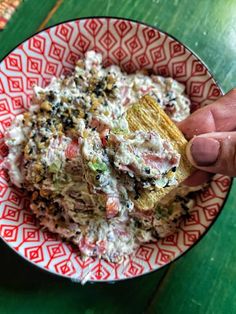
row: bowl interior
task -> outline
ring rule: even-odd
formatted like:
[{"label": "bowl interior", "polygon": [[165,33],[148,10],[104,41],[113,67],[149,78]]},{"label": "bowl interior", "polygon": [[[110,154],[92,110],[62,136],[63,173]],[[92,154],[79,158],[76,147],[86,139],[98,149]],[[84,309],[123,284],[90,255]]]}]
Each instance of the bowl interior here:
[{"label": "bowl interior", "polygon": [[[118,64],[124,71],[131,72],[144,68],[163,76],[170,76],[185,84],[187,93],[191,100],[193,110],[210,103],[222,95],[219,88],[203,63],[190,51],[183,45],[163,32],[149,26],[132,21],[113,18],[88,18],[60,24],[39,33],[29,39],[12,51],[2,62],[0,66],[0,136],[3,137],[5,130],[17,114],[23,112],[30,104],[33,84],[46,86],[53,76],[66,75],[71,72],[77,59],[83,56],[86,51],[92,49],[102,53],[105,66],[112,64]],[[137,249],[134,255],[121,264],[113,264],[106,261],[90,258],[82,259],[74,248],[63,242],[54,235],[41,229],[30,211],[27,199],[20,190],[9,185],[9,179],[6,171],[0,170],[0,234],[6,243],[26,259],[43,268],[54,273],[80,280],[104,281],[117,280],[138,276],[160,268],[179,256],[194,244],[212,223],[217,216],[227,195],[231,180],[227,176],[216,175],[208,188],[198,194],[194,208],[190,211],[190,216],[182,221],[180,230],[172,235],[155,243],[143,245]],[[1,160],[7,153],[7,149],[4,143],[0,143]]]}]

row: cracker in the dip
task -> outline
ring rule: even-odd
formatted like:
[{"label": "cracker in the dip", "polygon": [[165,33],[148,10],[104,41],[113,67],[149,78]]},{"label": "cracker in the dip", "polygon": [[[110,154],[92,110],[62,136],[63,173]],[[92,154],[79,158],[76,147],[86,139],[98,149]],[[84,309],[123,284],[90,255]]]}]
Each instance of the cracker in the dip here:
[{"label": "cracker in the dip", "polygon": [[147,210],[154,207],[160,200],[179,184],[183,181],[190,175],[191,171],[191,166],[187,159],[185,151],[187,142],[180,130],[177,127],[170,119],[155,101],[152,97],[147,95],[142,97],[139,102],[133,105],[127,112],[126,118],[129,124],[129,127],[131,131],[141,130],[146,131],[156,131],[164,139],[168,139],[174,148],[181,156],[179,165],[176,169],[175,176],[176,180],[176,184],[168,187],[162,188],[157,188],[153,191],[148,190],[144,190],[138,199],[134,201],[136,207],[143,210]]}]

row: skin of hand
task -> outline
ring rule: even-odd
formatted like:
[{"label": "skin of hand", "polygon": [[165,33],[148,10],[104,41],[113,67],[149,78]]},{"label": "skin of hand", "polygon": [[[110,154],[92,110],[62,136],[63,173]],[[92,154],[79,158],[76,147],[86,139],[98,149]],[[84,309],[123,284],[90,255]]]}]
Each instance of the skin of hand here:
[{"label": "skin of hand", "polygon": [[178,126],[188,140],[190,140],[187,146],[187,156],[192,165],[197,169],[184,183],[191,186],[201,184],[209,179],[212,173],[219,173],[233,177],[236,176],[236,88],[235,88],[213,103],[198,110],[191,115],[186,119],[179,123]]}]

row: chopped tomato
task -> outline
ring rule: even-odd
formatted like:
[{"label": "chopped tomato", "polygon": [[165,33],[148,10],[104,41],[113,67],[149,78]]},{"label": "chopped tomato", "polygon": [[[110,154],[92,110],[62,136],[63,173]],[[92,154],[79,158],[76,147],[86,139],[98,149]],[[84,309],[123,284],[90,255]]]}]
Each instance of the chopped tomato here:
[{"label": "chopped tomato", "polygon": [[113,197],[109,196],[106,202],[106,214],[107,218],[112,218],[116,216],[118,214],[120,206],[120,202],[118,197]]},{"label": "chopped tomato", "polygon": [[90,123],[90,127],[92,128],[96,128],[98,132],[102,132],[103,130],[107,128],[107,125],[106,125],[100,121],[96,118],[93,117]]},{"label": "chopped tomato", "polygon": [[98,254],[105,254],[106,250],[106,248],[107,242],[104,240],[99,240],[98,242],[97,240],[97,244],[96,242],[97,246]]},{"label": "chopped tomato", "polygon": [[148,154],[144,154],[143,157],[144,160],[146,164],[147,165],[155,169],[161,169],[163,165],[163,162],[164,160],[155,155]]},{"label": "chopped tomato", "polygon": [[108,145],[107,144],[107,137],[109,133],[109,128],[105,128],[102,132],[101,130],[100,136],[103,147],[104,146]]},{"label": "chopped tomato", "polygon": [[123,103],[123,106],[126,106],[128,103],[129,105],[130,99],[128,96],[129,88],[128,86],[123,86],[125,87],[122,87],[121,91],[121,95]]},{"label": "chopped tomato", "polygon": [[119,168],[119,170],[126,172],[127,171],[128,172],[135,173],[136,169],[135,169],[134,165],[130,164],[131,165],[121,165],[120,163]]},{"label": "chopped tomato", "polygon": [[173,156],[170,161],[170,164],[173,165],[178,163],[179,162],[179,158],[177,156]]},{"label": "chopped tomato", "polygon": [[78,245],[80,250],[83,254],[91,256],[92,254],[93,256],[93,252],[96,246],[94,243],[89,242],[87,238],[85,237],[83,237],[80,241]]},{"label": "chopped tomato", "polygon": [[130,234],[128,232],[123,229],[115,229],[115,233],[120,237],[126,237]]},{"label": "chopped tomato", "polygon": [[129,87],[127,86],[123,86],[121,89],[121,95],[123,99],[127,96],[129,89]]},{"label": "chopped tomato", "polygon": [[128,97],[126,97],[123,104],[125,106],[129,104],[130,102],[130,98]]},{"label": "chopped tomato", "polygon": [[130,168],[126,165],[119,165],[119,170],[126,171],[130,171]]},{"label": "chopped tomato", "polygon": [[78,156],[79,152],[79,145],[78,140],[72,140],[68,145],[66,148],[65,153],[66,158],[71,159],[72,159]]},{"label": "chopped tomato", "polygon": [[146,94],[152,90],[152,86],[147,87],[146,89],[144,88],[140,88],[140,91],[144,94]]}]

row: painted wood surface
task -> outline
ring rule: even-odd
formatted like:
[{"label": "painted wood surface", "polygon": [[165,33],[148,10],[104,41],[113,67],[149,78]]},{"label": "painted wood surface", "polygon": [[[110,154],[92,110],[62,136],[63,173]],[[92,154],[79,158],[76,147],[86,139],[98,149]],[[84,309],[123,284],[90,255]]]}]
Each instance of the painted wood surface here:
[{"label": "painted wood surface", "polygon": [[[29,264],[15,254],[4,244],[0,242],[0,313],[4,314],[21,313],[84,313],[88,314],[99,313],[156,313],[160,314],[197,313],[207,314],[236,313],[236,184],[234,184],[223,211],[217,221],[205,237],[188,253],[170,266],[158,272],[139,278],[114,284],[89,284],[82,286],[42,271]],[[68,19],[90,16],[118,16],[139,20],[160,28],[176,37],[201,57],[208,66],[225,92],[236,86],[236,1],[232,0],[121,0],[117,1],[113,0],[25,0],[21,6],[14,15],[4,31],[0,32],[0,59],[22,41],[40,29]]]}]

